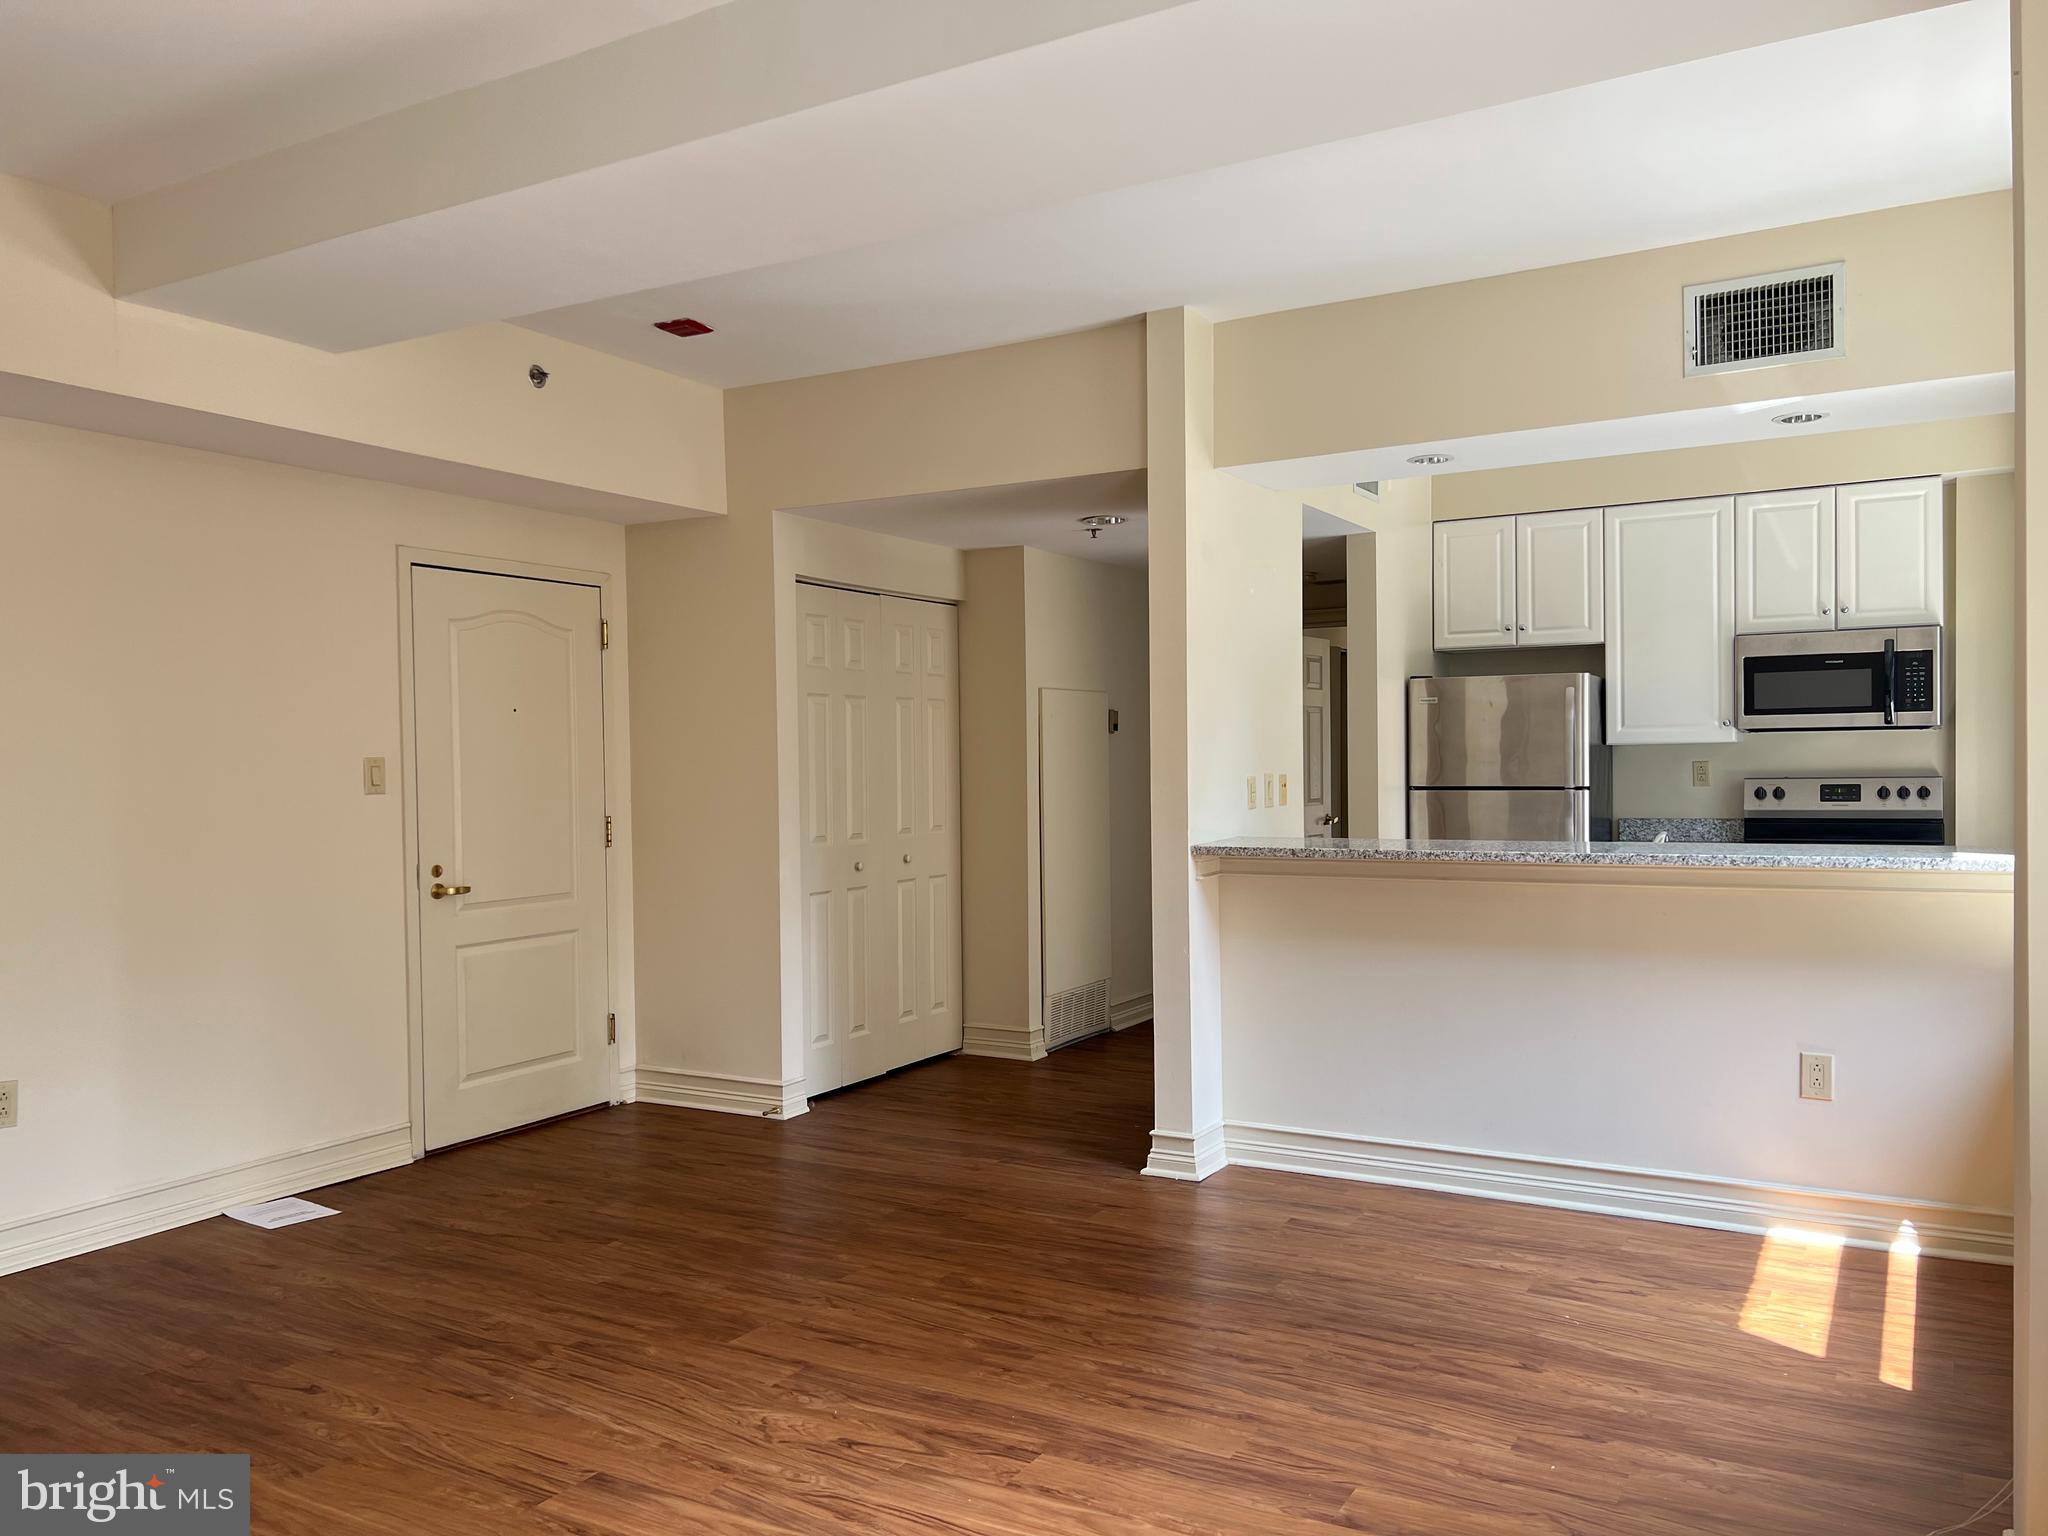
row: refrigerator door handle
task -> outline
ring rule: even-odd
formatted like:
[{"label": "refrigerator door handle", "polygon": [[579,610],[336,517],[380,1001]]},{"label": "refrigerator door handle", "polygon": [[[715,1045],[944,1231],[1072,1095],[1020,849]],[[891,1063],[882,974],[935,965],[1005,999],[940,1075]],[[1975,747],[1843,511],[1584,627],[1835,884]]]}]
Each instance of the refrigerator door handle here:
[{"label": "refrigerator door handle", "polygon": [[1565,722],[1564,743],[1567,759],[1564,775],[1560,782],[1567,786],[1578,786],[1581,782],[1578,764],[1578,690],[1575,684],[1565,687]]}]

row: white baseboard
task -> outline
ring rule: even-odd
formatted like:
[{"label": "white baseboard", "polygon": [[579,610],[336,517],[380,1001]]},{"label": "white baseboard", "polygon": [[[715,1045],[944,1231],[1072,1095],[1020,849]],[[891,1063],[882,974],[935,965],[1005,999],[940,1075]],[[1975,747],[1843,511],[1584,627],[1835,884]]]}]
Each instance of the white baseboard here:
[{"label": "white baseboard", "polygon": [[1121,1031],[1139,1024],[1150,1022],[1153,1018],[1153,993],[1146,992],[1113,1004],[1111,1011],[1111,1028],[1115,1031]]},{"label": "white baseboard", "polygon": [[7,1274],[213,1217],[232,1206],[300,1193],[406,1164],[412,1160],[411,1127],[402,1125],[196,1175],[0,1226],[0,1274]]},{"label": "white baseboard", "polygon": [[[1786,1224],[1838,1234],[1855,1247],[1888,1248],[1904,1222],[1910,1222],[1923,1254],[2009,1264],[2013,1254],[2013,1219],[2010,1213],[1942,1203],[1431,1145],[1233,1121],[1223,1127],[1224,1153],[1230,1165],[1275,1169],[1748,1233]],[[1155,1132],[1153,1162],[1160,1160],[1160,1134]]]},{"label": "white baseboard", "polygon": [[1225,1126],[1218,1124],[1192,1135],[1154,1129],[1151,1134],[1151,1150],[1142,1173],[1148,1176],[1200,1182],[1227,1165]]},{"label": "white baseboard", "polygon": [[625,1095],[628,1101],[788,1120],[805,1113],[809,1107],[801,1078],[786,1082],[727,1074],[678,1071],[640,1066],[621,1076],[630,1076],[631,1084]]},{"label": "white baseboard", "polygon": [[962,1054],[1008,1060],[1038,1061],[1047,1055],[1042,1025],[1014,1029],[1006,1026],[969,1023],[963,1030]]}]

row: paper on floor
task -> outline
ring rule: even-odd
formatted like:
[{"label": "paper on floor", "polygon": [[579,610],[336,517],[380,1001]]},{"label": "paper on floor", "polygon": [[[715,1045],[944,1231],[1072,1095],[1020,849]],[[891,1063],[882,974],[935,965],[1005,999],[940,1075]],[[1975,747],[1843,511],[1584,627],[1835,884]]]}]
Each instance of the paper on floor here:
[{"label": "paper on floor", "polygon": [[338,1214],[337,1210],[295,1197],[284,1197],[264,1202],[228,1208],[223,1214],[235,1220],[264,1229],[275,1229],[305,1221]]}]

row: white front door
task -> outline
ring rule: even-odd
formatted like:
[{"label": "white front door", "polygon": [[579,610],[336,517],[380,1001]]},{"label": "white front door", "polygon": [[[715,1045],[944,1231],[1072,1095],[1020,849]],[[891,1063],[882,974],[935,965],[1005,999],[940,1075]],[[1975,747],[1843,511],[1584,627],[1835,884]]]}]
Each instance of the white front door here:
[{"label": "white front door", "polygon": [[950,606],[798,584],[798,625],[801,816],[803,845],[806,1056],[805,1091],[813,1096],[961,1046],[956,613]]},{"label": "white front door", "polygon": [[415,565],[412,574],[416,785],[425,1146],[442,1147],[607,1101],[615,1085],[614,1052],[608,1041],[608,970],[600,592],[591,586]]},{"label": "white front door", "polygon": [[1331,704],[1333,693],[1333,646],[1326,640],[1304,636],[1302,685],[1304,747],[1302,801],[1306,837],[1330,839],[1336,820],[1332,790],[1336,752]]}]

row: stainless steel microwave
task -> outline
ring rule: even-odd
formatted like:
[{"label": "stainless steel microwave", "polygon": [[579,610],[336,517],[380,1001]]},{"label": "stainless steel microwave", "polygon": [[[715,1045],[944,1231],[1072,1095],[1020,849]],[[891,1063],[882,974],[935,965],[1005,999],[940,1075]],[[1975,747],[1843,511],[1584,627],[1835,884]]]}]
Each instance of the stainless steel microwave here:
[{"label": "stainless steel microwave", "polygon": [[1942,632],[1938,625],[1895,629],[1842,630],[1738,636],[1735,644],[1738,727],[1745,731],[1924,729],[1942,724]]}]

